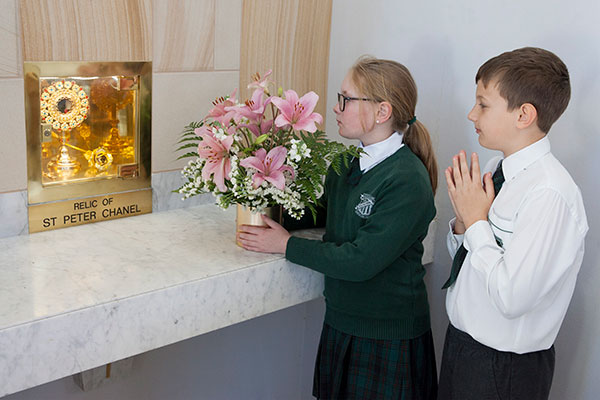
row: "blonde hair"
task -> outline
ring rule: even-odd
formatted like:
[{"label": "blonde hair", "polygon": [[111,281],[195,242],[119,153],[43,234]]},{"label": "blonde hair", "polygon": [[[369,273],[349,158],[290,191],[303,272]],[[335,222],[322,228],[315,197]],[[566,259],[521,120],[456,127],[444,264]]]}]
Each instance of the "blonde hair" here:
[{"label": "blonde hair", "polygon": [[404,133],[403,141],[422,162],[427,169],[434,194],[436,192],[438,178],[437,163],[428,130],[420,121],[414,120],[417,97],[417,89],[413,77],[405,66],[395,61],[380,59],[366,56],[360,58],[351,69],[351,77],[354,84],[362,95],[378,102],[388,101],[392,108],[392,126],[395,131]]}]

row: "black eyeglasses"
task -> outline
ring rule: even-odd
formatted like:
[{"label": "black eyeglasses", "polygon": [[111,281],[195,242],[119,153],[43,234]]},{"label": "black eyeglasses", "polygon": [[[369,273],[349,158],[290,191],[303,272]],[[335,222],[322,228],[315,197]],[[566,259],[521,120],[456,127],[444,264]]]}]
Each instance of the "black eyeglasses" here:
[{"label": "black eyeglasses", "polygon": [[345,111],[345,106],[347,101],[355,100],[362,101],[375,101],[375,100],[368,98],[347,97],[340,93],[337,94],[338,98],[338,103],[340,111],[341,112]]}]

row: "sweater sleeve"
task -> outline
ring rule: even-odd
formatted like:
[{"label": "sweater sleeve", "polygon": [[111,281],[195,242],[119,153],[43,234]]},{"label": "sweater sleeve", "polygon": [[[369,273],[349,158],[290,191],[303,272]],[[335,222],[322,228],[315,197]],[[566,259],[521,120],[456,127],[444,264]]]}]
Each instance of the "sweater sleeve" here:
[{"label": "sweater sleeve", "polygon": [[431,189],[420,182],[411,181],[413,183],[389,185],[379,193],[379,199],[367,221],[358,230],[354,240],[338,244],[331,242],[324,242],[294,237],[289,238],[286,250],[286,258],[293,262],[323,273],[335,279],[351,281],[365,281],[375,276],[400,256],[417,241],[421,241],[426,234],[429,223],[435,214]]}]

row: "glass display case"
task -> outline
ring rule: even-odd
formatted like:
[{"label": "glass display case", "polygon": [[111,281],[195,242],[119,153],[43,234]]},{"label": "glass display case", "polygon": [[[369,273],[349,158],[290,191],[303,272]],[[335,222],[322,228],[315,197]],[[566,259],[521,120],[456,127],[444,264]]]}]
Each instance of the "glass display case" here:
[{"label": "glass display case", "polygon": [[[25,62],[24,66],[28,170],[29,229],[33,232],[151,211],[150,154],[151,132],[151,62]],[[65,218],[77,211],[83,211],[78,218]],[[81,204],[89,205],[82,209]]]}]

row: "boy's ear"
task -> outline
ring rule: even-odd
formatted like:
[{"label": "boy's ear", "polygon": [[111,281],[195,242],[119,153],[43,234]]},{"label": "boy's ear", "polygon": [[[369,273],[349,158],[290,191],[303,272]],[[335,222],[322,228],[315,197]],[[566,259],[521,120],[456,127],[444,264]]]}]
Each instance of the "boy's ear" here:
[{"label": "boy's ear", "polygon": [[519,110],[517,123],[517,127],[521,129],[525,129],[531,126],[537,121],[537,109],[530,103],[525,103],[520,106]]},{"label": "boy's ear", "polygon": [[383,123],[390,119],[392,115],[392,107],[390,103],[386,101],[379,103],[376,113],[376,119],[381,123]]}]

